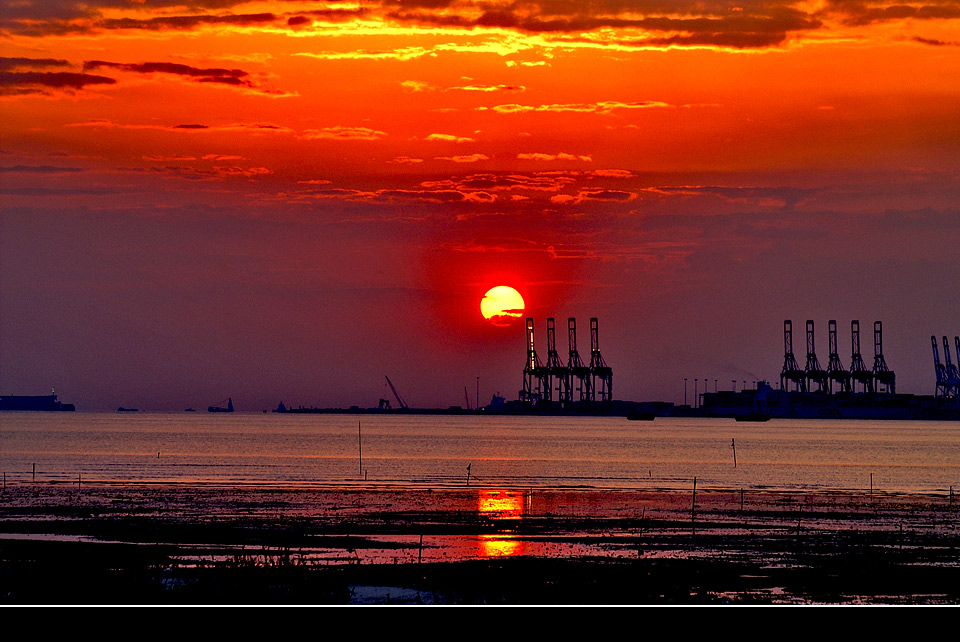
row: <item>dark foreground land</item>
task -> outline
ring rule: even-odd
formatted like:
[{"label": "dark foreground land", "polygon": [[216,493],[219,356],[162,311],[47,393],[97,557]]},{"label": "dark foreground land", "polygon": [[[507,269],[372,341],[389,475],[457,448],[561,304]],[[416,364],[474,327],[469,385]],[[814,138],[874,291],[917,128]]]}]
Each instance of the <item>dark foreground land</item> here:
[{"label": "dark foreground land", "polygon": [[227,487],[100,483],[77,485],[39,483],[8,486],[0,494],[0,604],[721,604],[960,604],[960,499],[945,494],[916,496],[857,493],[812,494],[697,490],[695,504],[691,492],[636,490],[513,490],[474,488],[343,488]]}]

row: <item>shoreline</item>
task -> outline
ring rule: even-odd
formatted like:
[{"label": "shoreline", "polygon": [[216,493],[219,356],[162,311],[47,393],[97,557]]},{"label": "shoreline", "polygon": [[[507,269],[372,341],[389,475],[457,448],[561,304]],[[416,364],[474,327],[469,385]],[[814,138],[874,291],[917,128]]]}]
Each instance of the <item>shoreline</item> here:
[{"label": "shoreline", "polygon": [[697,488],[695,501],[691,491],[631,489],[448,487],[293,487],[84,481],[80,490],[65,483],[17,483],[0,492],[0,604],[128,603],[147,604],[715,604],[960,604],[960,497],[935,494],[834,491],[807,492]]}]

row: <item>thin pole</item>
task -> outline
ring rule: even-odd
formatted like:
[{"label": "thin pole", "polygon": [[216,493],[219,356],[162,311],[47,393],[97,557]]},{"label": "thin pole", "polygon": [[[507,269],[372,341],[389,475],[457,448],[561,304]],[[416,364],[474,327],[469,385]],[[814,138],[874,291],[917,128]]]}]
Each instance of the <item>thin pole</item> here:
[{"label": "thin pole", "polygon": [[472,463],[467,465],[467,476],[466,485],[469,486],[471,469]]},{"label": "thin pole", "polygon": [[740,513],[742,514],[743,510],[744,498],[744,492],[742,487],[741,486],[740,493]]},{"label": "thin pole", "polygon": [[870,473],[870,495],[872,498],[873,492],[873,473]]},{"label": "thin pole", "polygon": [[35,481],[36,469],[36,465],[37,464],[33,463],[32,473],[32,477],[33,481]]},{"label": "thin pole", "polygon": [[696,482],[698,478],[694,477],[693,484],[693,490],[692,501],[691,514],[692,528],[695,533],[695,523],[696,491]]},{"label": "thin pole", "polygon": [[423,536],[424,535],[420,534],[419,548],[418,557],[418,564],[422,562],[422,554],[423,540]]},{"label": "thin pole", "polygon": [[361,423],[362,422],[358,421],[358,436],[359,458],[359,474],[363,475],[362,458],[362,440]]},{"label": "thin pole", "polygon": [[735,441],[735,437],[734,439],[733,437],[732,442],[734,465],[735,469],[737,467],[736,450]]},{"label": "thin pole", "polygon": [[476,379],[476,399],[475,410],[479,411],[480,406],[479,405],[479,376],[477,376]]}]

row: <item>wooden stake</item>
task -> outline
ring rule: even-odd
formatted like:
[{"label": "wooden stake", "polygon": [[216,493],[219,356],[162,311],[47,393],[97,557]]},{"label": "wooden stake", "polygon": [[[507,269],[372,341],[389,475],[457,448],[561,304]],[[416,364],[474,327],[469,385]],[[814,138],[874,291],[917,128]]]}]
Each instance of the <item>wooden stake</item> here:
[{"label": "wooden stake", "polygon": [[872,498],[873,492],[873,473],[870,473],[870,495]]},{"label": "wooden stake", "polygon": [[735,439],[732,439],[732,446],[733,452],[734,466],[736,469],[737,465],[736,452]]},{"label": "wooden stake", "polygon": [[469,486],[471,469],[472,463],[467,465],[467,476],[466,485]]},{"label": "wooden stake", "polygon": [[32,468],[32,477],[33,481],[35,481],[36,469],[36,465],[37,464],[33,463]]},{"label": "wooden stake", "polygon": [[359,458],[359,470],[361,474],[363,473],[362,460],[362,440],[361,423],[362,422],[358,421],[358,436]]},{"label": "wooden stake", "polygon": [[740,493],[740,513],[742,514],[743,510],[744,500],[744,492],[742,487],[741,486]]},{"label": "wooden stake", "polygon": [[422,554],[423,540],[423,536],[421,533],[420,538],[419,546],[418,559],[418,564],[422,562]]}]

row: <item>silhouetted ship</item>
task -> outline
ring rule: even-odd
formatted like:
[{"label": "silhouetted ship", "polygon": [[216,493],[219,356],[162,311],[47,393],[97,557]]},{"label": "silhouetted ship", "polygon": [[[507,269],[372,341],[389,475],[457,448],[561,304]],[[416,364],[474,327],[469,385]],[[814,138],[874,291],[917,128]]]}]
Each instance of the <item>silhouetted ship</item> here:
[{"label": "silhouetted ship", "polygon": [[75,404],[67,404],[59,401],[56,394],[52,393],[51,395],[33,396],[24,396],[12,395],[0,396],[0,411],[75,411]]},{"label": "silhouetted ship", "polygon": [[226,407],[216,406],[208,406],[208,412],[215,413],[221,413],[234,412],[234,407],[232,402],[232,398],[228,398]]},{"label": "silhouetted ship", "polygon": [[117,412],[138,412],[140,411],[136,408],[128,408],[124,407],[120,406],[122,407],[118,407]]}]

